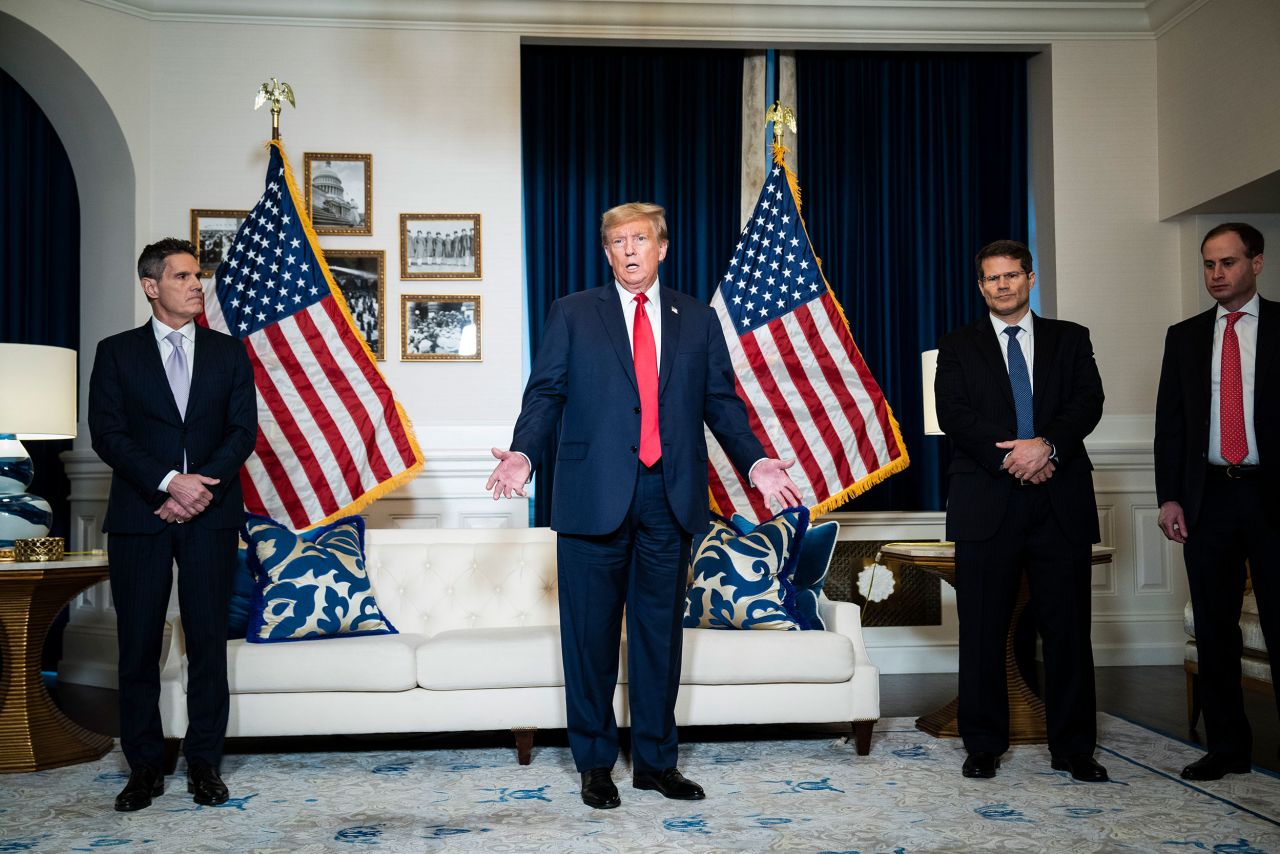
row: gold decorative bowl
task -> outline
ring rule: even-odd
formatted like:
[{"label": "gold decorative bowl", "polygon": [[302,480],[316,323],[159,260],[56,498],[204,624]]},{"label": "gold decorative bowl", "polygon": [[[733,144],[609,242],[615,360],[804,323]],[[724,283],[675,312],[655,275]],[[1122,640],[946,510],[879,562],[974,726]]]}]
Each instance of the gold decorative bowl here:
[{"label": "gold decorative bowl", "polygon": [[16,560],[14,547],[0,547],[0,562],[13,562]]},{"label": "gold decorative bowl", "polygon": [[16,560],[20,562],[31,561],[61,561],[64,556],[64,538],[47,536],[45,537],[17,539],[14,546]]}]

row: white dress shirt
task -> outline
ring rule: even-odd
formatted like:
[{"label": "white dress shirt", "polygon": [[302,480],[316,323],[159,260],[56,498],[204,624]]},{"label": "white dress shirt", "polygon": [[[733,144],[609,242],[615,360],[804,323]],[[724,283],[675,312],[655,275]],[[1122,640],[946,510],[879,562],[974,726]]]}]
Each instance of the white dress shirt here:
[{"label": "white dress shirt", "polygon": [[[160,321],[153,316],[151,320],[152,327],[159,349],[162,365],[166,364],[174,349],[172,344],[166,339],[172,332],[177,331],[182,335],[181,341],[186,362],[189,383],[194,369],[195,345],[195,321],[190,321],[179,329],[175,330]],[[174,476],[179,473],[175,470],[171,470],[162,480],[159,486],[160,491],[167,492],[167,488]],[[184,470],[186,460],[184,451]]]},{"label": "white dress shirt", "polygon": [[1017,341],[1022,351],[1027,367],[1030,382],[1034,394],[1034,346],[1033,315],[1031,311],[1027,311],[1017,324],[1008,324],[1001,318],[993,314],[989,314],[989,318],[996,333],[1000,351],[1008,372],[1008,336],[1004,330],[1011,325],[1017,325],[1022,331],[1017,334]]},{"label": "white dress shirt", "polygon": [[[1256,293],[1240,310],[1246,314],[1236,321],[1234,328],[1239,342],[1244,416],[1244,422],[1248,451],[1241,464],[1255,465],[1260,463],[1254,427],[1254,382],[1260,302],[1260,297]],[[1211,361],[1211,403],[1209,431],[1208,463],[1215,465],[1228,465],[1221,452],[1221,364],[1222,342],[1226,327],[1228,310],[1219,304],[1215,321],[1213,347]]]}]

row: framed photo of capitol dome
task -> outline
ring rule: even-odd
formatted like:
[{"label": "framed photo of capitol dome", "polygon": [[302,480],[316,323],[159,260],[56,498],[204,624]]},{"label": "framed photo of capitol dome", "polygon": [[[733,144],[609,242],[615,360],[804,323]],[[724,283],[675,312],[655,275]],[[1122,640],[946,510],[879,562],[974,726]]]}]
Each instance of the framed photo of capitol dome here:
[{"label": "framed photo of capitol dome", "polygon": [[372,236],[372,154],[306,152],[304,156],[305,167],[304,176],[307,211],[317,234],[354,235]]},{"label": "framed photo of capitol dome", "polygon": [[400,218],[401,279],[412,280],[481,279],[481,216],[477,213],[401,213]]}]

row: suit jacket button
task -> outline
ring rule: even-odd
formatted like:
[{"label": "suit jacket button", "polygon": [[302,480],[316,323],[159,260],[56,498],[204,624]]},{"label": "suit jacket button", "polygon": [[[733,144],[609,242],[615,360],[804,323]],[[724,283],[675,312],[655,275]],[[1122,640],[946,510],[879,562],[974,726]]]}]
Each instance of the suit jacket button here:
[{"label": "suit jacket button", "polygon": [[630,448],[631,453],[635,454],[638,453],[638,447],[633,445]]},{"label": "suit jacket button", "polygon": [[642,410],[638,406],[633,408],[633,413],[636,414],[640,414]]}]

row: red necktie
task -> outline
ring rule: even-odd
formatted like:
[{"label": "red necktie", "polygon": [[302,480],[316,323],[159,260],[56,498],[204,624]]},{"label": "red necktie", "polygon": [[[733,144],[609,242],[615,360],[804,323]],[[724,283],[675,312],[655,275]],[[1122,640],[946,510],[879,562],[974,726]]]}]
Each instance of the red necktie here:
[{"label": "red necktie", "polygon": [[658,379],[656,350],[652,328],[645,307],[647,299],[643,293],[635,296],[636,305],[633,328],[633,359],[640,399],[641,422],[639,458],[647,466],[652,466],[662,455],[659,431],[658,402]]},{"label": "red necktie", "polygon": [[1236,311],[1225,315],[1227,322],[1222,341],[1220,381],[1220,444],[1222,456],[1228,464],[1239,465],[1247,455],[1248,447],[1244,419],[1241,361],[1238,337],[1234,325],[1245,313]]}]

